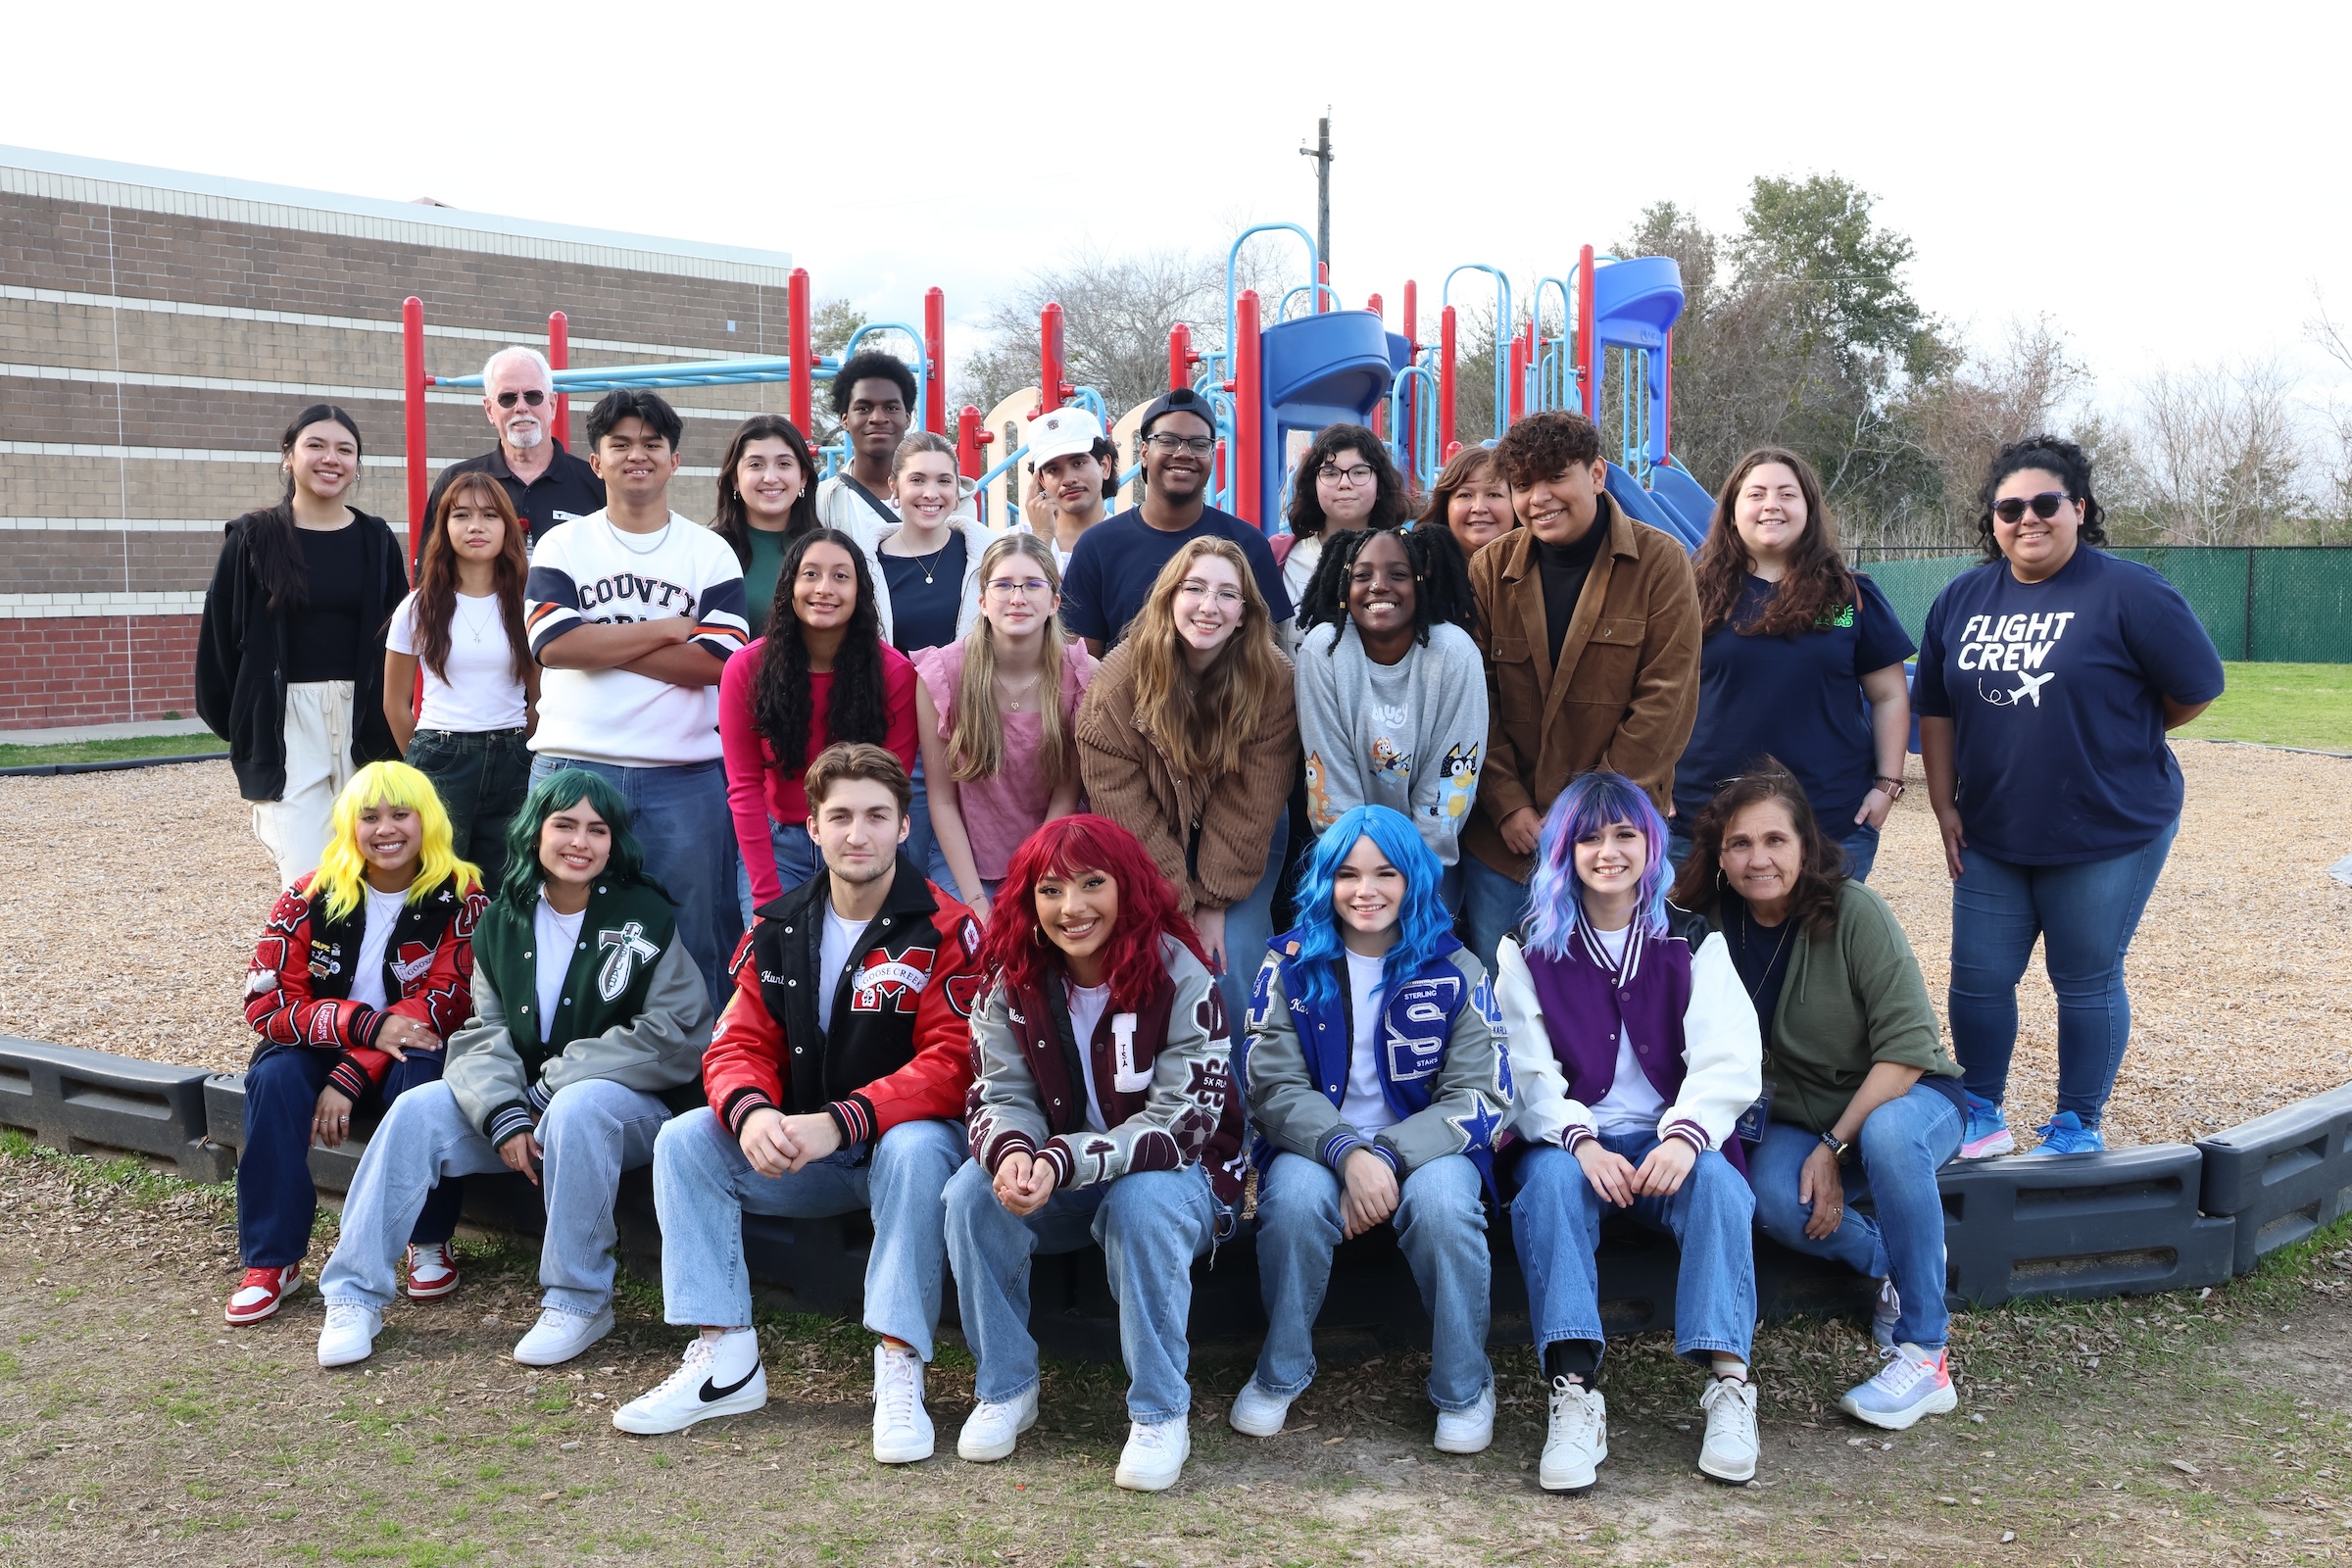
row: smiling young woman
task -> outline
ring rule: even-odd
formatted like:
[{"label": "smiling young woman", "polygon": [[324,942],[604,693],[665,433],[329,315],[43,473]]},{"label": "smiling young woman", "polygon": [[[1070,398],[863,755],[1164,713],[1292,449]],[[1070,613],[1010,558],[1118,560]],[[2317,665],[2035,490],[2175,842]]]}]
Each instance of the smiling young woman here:
[{"label": "smiling young woman", "polygon": [[805,435],[783,416],[762,413],[747,419],[735,430],[720,464],[711,530],[733,549],[743,571],[746,611],[751,638],[762,637],[784,557],[792,541],[820,525],[815,499],[815,466]]}]

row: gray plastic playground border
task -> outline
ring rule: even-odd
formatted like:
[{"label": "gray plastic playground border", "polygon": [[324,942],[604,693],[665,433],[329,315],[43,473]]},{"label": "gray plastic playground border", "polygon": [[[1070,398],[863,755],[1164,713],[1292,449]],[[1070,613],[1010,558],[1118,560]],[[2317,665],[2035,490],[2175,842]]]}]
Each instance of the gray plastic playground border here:
[{"label": "gray plastic playground border", "polygon": [[80,762],[63,762],[0,767],[0,777],[36,777],[147,768],[184,763],[228,760],[229,753],[222,751],[159,757]]}]

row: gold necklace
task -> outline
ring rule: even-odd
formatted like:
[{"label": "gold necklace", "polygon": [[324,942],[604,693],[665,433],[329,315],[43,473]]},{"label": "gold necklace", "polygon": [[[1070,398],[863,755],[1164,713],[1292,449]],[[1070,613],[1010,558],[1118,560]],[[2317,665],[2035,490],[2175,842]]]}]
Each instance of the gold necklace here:
[{"label": "gold necklace", "polygon": [[1021,696],[1016,699],[1005,699],[1004,694],[1011,688],[1001,674],[997,677],[1000,698],[1007,711],[1018,712],[1025,710],[1025,699],[1036,690],[1042,678],[1043,671],[1039,671],[1031,676],[1026,684],[1020,688]]}]

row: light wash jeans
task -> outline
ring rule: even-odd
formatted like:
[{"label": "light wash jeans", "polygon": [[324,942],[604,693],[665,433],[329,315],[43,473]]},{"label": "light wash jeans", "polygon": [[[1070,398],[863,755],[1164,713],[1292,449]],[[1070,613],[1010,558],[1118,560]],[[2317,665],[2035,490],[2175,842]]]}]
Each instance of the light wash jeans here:
[{"label": "light wash jeans", "polygon": [[1465,941],[1492,976],[1495,963],[1495,952],[1500,939],[1513,933],[1528,914],[1528,885],[1494,869],[1466,850],[1458,861],[1461,874],[1461,922],[1466,934]]},{"label": "light wash jeans", "polygon": [[725,970],[744,926],[735,893],[738,857],[722,763],[716,760],[671,766],[621,766],[540,754],[534,759],[530,775],[532,785],[567,767],[599,774],[620,792],[631,808],[632,831],[643,851],[645,869],[662,884],[675,905],[677,932],[706,982],[714,1013],[723,1011],[733,993]]},{"label": "light wash jeans", "polygon": [[1288,830],[1287,817],[1277,820],[1263,874],[1248,898],[1227,907],[1225,936],[1227,963],[1217,978],[1230,1029],[1249,1016],[1249,1003],[1255,979],[1273,935],[1272,908],[1284,869]]},{"label": "light wash jeans", "polygon": [[1952,884],[1952,932],[1948,1013],[1954,1051],[1970,1093],[1997,1104],[2002,1102],[2018,1028],[2016,990],[2039,936],[2057,1004],[2058,1110],[2074,1112],[2085,1129],[2098,1127],[2129,1044],[2131,1016],[2124,977],[2126,955],[2178,830],[2178,817],[2145,846],[2112,858],[2059,865],[2029,865],[1999,860],[1971,847],[1961,850],[1962,876]]},{"label": "light wash jeans", "polygon": [[[1747,1359],[1758,1314],[1751,1225],[1755,1201],[1740,1174],[1719,1152],[1702,1152],[1683,1185],[1671,1198],[1639,1197],[1629,1211],[1643,1227],[1673,1236],[1680,1251],[1675,1309],[1676,1353],[1704,1363],[1718,1350]],[[1612,1207],[1592,1185],[1576,1156],[1555,1145],[1532,1148],[1518,1165],[1521,1188],[1511,1204],[1514,1240],[1527,1288],[1538,1358],[1551,1343],[1565,1339],[1603,1345],[1595,1257],[1602,1218]],[[1602,1146],[1638,1167],[1659,1141],[1652,1134],[1603,1135]]]},{"label": "light wash jeans", "polygon": [[1039,1211],[1023,1219],[1004,1209],[979,1162],[967,1161],[946,1187],[947,1247],[957,1284],[963,1333],[977,1363],[976,1397],[984,1403],[1014,1400],[1039,1383],[1038,1350],[1029,1327],[1031,1263],[1034,1254],[1075,1251],[1094,1242],[1103,1249],[1111,1291],[1118,1304],[1122,1353],[1131,1379],[1127,1399],[1132,1420],[1157,1424],[1189,1413],[1189,1319],[1192,1260],[1212,1248],[1222,1210],[1200,1166],[1132,1173],[1109,1183],[1055,1192]]},{"label": "light wash jeans", "polygon": [[[1493,1380],[1486,1345],[1491,1316],[1491,1270],[1480,1172],[1466,1156],[1448,1153],[1405,1176],[1392,1223],[1433,1324],[1433,1368],[1426,1388],[1433,1404],[1446,1412],[1473,1409]],[[1342,1179],[1318,1160],[1287,1152],[1275,1155],[1260,1184],[1257,1213],[1256,1254],[1267,1329],[1254,1376],[1259,1388],[1280,1397],[1294,1397],[1309,1385],[1315,1372],[1311,1330],[1325,1298],[1335,1250],[1342,1240]]]},{"label": "light wash jeans", "polygon": [[681,1115],[662,1128],[655,1150],[655,1193],[662,1236],[662,1278],[665,1321],[686,1326],[740,1327],[751,1323],[751,1285],[744,1253],[742,1217],[745,1212],[815,1219],[870,1209],[874,1238],[864,1281],[864,1327],[914,1347],[926,1362],[932,1357],[945,1268],[943,1190],[969,1151],[961,1124],[940,1120],[914,1120],[892,1127],[873,1145],[849,1147],[797,1172],[771,1178],[755,1171],[715,1113],[706,1106]]},{"label": "light wash jeans", "polygon": [[[1843,1184],[1847,1201],[1838,1229],[1817,1242],[1803,1234],[1811,1205],[1799,1201],[1799,1176],[1803,1163],[1820,1145],[1819,1136],[1791,1123],[1772,1122],[1747,1156],[1758,1226],[1768,1238],[1795,1251],[1841,1261],[1873,1280],[1891,1277],[1901,1298],[1895,1339],[1933,1352],[1946,1343],[1944,1216],[1936,1172],[1959,1152],[1964,1120],[1949,1098],[1922,1084],[1872,1111],[1857,1137],[1858,1161],[1845,1167]],[[1876,1218],[1855,1212],[1851,1200],[1867,1192],[1876,1210]]]},{"label": "light wash jeans", "polygon": [[[783,893],[791,893],[816,873],[823,865],[814,840],[808,835],[805,823],[782,823],[768,819],[769,848]],[[757,905],[746,861],[739,850],[736,859],[736,888],[742,928],[749,929],[754,921]]]},{"label": "light wash jeans", "polygon": [[[622,1171],[649,1163],[668,1109],[658,1097],[599,1078],[567,1085],[553,1097],[536,1129],[546,1156],[540,1184],[547,1216],[540,1275],[546,1306],[592,1317],[610,1305],[614,1275],[615,1195]],[[449,1177],[494,1173],[507,1169],[497,1151],[461,1110],[446,1081],[415,1087],[394,1101],[363,1155],[346,1198],[339,1244],[319,1278],[323,1299],[384,1308],[396,1295],[396,1265],[433,1185]]]}]

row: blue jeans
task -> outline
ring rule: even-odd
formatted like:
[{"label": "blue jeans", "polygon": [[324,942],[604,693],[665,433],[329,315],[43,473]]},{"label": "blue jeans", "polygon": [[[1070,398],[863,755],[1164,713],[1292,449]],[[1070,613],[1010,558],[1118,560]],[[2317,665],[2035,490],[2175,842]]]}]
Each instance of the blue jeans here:
[{"label": "blue jeans", "polygon": [[931,1358],[945,1273],[943,1190],[969,1152],[961,1124],[939,1120],[910,1121],[892,1127],[871,1147],[852,1147],[795,1172],[771,1178],[755,1171],[713,1110],[702,1108],[682,1114],[662,1128],[655,1150],[654,1186],[662,1238],[662,1278],[665,1319],[672,1324],[735,1328],[751,1323],[751,1283],[745,1259],[742,1219],[744,1212],[812,1219],[870,1209],[875,1233],[864,1282],[864,1327],[914,1347],[925,1362]]},{"label": "blue jeans", "polygon": [[[1758,1226],[1768,1238],[1795,1251],[1838,1260],[1873,1279],[1892,1278],[1901,1299],[1895,1339],[1933,1352],[1946,1343],[1944,1219],[1936,1171],[1959,1152],[1964,1119],[1949,1097],[1917,1084],[1903,1096],[1881,1105],[1867,1117],[1857,1138],[1858,1160],[1844,1169],[1846,1204],[1838,1229],[1817,1242],[1803,1234],[1811,1206],[1799,1200],[1799,1175],[1804,1162],[1821,1144],[1818,1135],[1791,1124],[1772,1121],[1747,1156]],[[1867,1192],[1876,1217],[1855,1213],[1851,1200]]]},{"label": "blue jeans", "polygon": [[1996,1104],[2002,1102],[2018,1028],[2016,990],[2039,935],[2058,1007],[2058,1110],[2074,1112],[2085,1128],[2097,1128],[2128,1047],[2131,1021],[2124,972],[2126,955],[2178,830],[2178,818],[2145,846],[2113,858],[2060,865],[2025,865],[1999,860],[1971,847],[1961,851],[1963,874],[1953,885],[1951,958],[1948,1012],[1954,1051],[1970,1093]]},{"label": "blue jeans", "polygon": [[[280,1047],[262,1055],[246,1073],[244,1118],[246,1143],[237,1162],[239,1250],[245,1267],[283,1268],[307,1254],[317,1208],[317,1191],[307,1161],[316,1103],[341,1054],[333,1050]],[[464,1185],[452,1179],[431,1190],[407,1240],[417,1245],[435,1245],[453,1237]],[[404,1060],[391,1061],[384,1081],[369,1099],[387,1106],[409,1090],[438,1081],[442,1068],[441,1052],[411,1052]]]},{"label": "blue jeans", "polygon": [[631,828],[643,851],[645,870],[661,883],[676,906],[677,932],[705,980],[715,1013],[731,1000],[725,969],[744,926],[735,893],[738,857],[722,763],[716,760],[672,766],[633,767],[540,755],[533,761],[530,778],[534,785],[562,769],[576,768],[600,775],[621,793],[631,808]]},{"label": "blue jeans", "polygon": [[1250,996],[1273,936],[1272,909],[1284,867],[1288,829],[1287,819],[1277,819],[1263,874],[1248,898],[1227,907],[1225,937],[1227,962],[1218,980],[1230,1028],[1248,1016]]},{"label": "blue jeans", "polygon": [[963,1333],[977,1363],[976,1397],[986,1403],[1017,1398],[1039,1383],[1038,1350],[1029,1327],[1031,1262],[1034,1254],[1076,1251],[1094,1241],[1105,1254],[1110,1289],[1118,1304],[1122,1353],[1131,1379],[1127,1400],[1131,1419],[1152,1424],[1183,1417],[1190,1409],[1188,1331],[1192,1260],[1212,1248],[1221,1210],[1201,1167],[1135,1172],[1105,1184],[1055,1191],[1039,1211],[1023,1219],[1004,1209],[993,1192],[991,1176],[977,1161],[967,1161],[945,1189],[947,1248],[957,1285]]},{"label": "blue jeans", "polygon": [[[1486,1241],[1482,1178],[1468,1157],[1449,1153],[1405,1176],[1392,1223],[1433,1324],[1433,1365],[1426,1392],[1439,1410],[1459,1411],[1474,1408],[1493,1380],[1485,1346],[1491,1317],[1491,1258]],[[1325,1299],[1334,1250],[1342,1240],[1341,1178],[1318,1160],[1288,1152],[1275,1155],[1258,1192],[1256,1252],[1267,1329],[1254,1376],[1260,1388],[1279,1396],[1294,1397],[1308,1386],[1315,1372],[1311,1331]]]},{"label": "blue jeans", "polygon": [[951,897],[959,897],[958,885],[932,829],[923,763],[918,757],[910,775],[911,795],[908,812],[910,828],[905,848],[910,859],[923,870],[926,877],[947,891]]},{"label": "blue jeans", "polygon": [[[613,1293],[616,1190],[622,1171],[651,1162],[658,1133],[670,1114],[659,1098],[605,1078],[569,1084],[556,1093],[536,1127],[546,1156],[540,1184],[547,1219],[540,1272],[545,1306],[592,1317],[609,1306]],[[464,1113],[445,1082],[421,1086],[397,1100],[367,1147],[345,1200],[341,1239],[319,1279],[324,1299],[384,1307],[392,1298],[402,1242],[413,1233],[431,1185],[450,1177],[506,1170],[497,1150]]]},{"label": "blue jeans", "polygon": [[412,739],[405,760],[430,778],[452,824],[454,854],[481,869],[486,890],[495,895],[501,886],[508,858],[507,839],[512,820],[527,795],[532,758],[523,729],[466,732],[418,729]]},{"label": "blue jeans", "polygon": [[[1825,821],[1820,825],[1845,850],[1850,877],[1865,882],[1874,866],[1881,840],[1881,829],[1862,823],[1834,824]],[[1670,819],[1668,853],[1670,864],[1678,871],[1687,861],[1693,848],[1693,839],[1684,830],[1680,816]]]},{"label": "blue jeans", "polygon": [[[1680,1189],[1672,1197],[1639,1197],[1629,1211],[1640,1224],[1674,1237],[1680,1252],[1675,1307],[1676,1353],[1705,1362],[1717,1351],[1747,1358],[1758,1314],[1751,1225],[1755,1202],[1746,1185],[1720,1152],[1702,1152]],[[1602,1219],[1611,1207],[1592,1185],[1576,1156],[1556,1145],[1539,1145],[1518,1164],[1519,1191],[1511,1202],[1513,1237],[1526,1284],[1538,1358],[1549,1345],[1562,1339],[1603,1345],[1595,1258]],[[1652,1134],[1602,1135],[1602,1146],[1638,1167],[1659,1141]]]},{"label": "blue jeans", "polygon": [[1467,932],[1466,943],[1492,975],[1494,971],[1495,952],[1500,939],[1513,933],[1528,914],[1528,886],[1493,868],[1466,850],[1458,862],[1461,872],[1461,919]]},{"label": "blue jeans", "polygon": [[[771,818],[768,822],[770,851],[783,893],[790,893],[813,876],[823,863],[814,840],[808,834],[805,823],[780,823]],[[736,886],[742,925],[746,930],[753,924],[756,903],[747,866],[739,852],[736,860]]]}]

